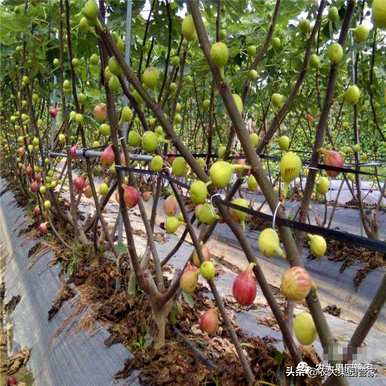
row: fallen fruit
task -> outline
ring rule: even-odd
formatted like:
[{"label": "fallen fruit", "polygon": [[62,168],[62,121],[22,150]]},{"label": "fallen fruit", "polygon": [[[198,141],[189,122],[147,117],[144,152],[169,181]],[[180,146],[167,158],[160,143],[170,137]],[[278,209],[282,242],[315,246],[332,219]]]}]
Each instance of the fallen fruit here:
[{"label": "fallen fruit", "polygon": [[310,277],[308,273],[303,267],[296,266],[287,270],[282,277],[281,286],[281,291],[284,296],[289,300],[299,302],[305,299],[309,293],[312,287],[312,282]]},{"label": "fallen fruit", "polygon": [[232,292],[233,296],[240,305],[244,306],[248,306],[252,304],[256,296],[256,292],[257,288],[256,281],[255,277],[253,273],[253,268],[254,264],[252,263],[242,272],[235,278],[232,288]]},{"label": "fallen fruit", "polygon": [[217,332],[219,324],[218,316],[218,312],[217,309],[212,308],[207,311],[201,316],[199,321],[200,329],[204,332],[208,333],[210,335],[214,334]]},{"label": "fallen fruit", "polygon": [[311,315],[307,312],[303,312],[297,315],[296,315],[293,321],[293,327],[295,335],[298,341],[303,345],[311,345],[315,341],[317,334],[315,325]]}]

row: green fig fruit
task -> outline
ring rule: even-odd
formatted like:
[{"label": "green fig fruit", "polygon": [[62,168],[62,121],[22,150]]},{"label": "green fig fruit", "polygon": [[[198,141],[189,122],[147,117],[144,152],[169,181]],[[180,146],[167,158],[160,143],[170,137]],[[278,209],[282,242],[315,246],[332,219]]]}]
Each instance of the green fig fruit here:
[{"label": "green fig fruit", "polygon": [[195,180],[191,185],[189,190],[190,196],[191,199],[194,204],[202,204],[206,201],[208,194],[207,186],[204,182],[200,180]]},{"label": "green fig fruit", "polygon": [[317,334],[316,328],[312,316],[307,312],[303,312],[297,315],[296,315],[293,321],[293,327],[295,335],[298,341],[303,345],[311,345],[315,341]]}]

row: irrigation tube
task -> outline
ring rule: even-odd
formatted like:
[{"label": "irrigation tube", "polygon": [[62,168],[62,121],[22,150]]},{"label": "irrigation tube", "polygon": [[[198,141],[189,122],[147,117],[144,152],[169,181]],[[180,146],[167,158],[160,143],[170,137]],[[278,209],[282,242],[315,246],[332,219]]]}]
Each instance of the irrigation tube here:
[{"label": "irrigation tube", "polygon": [[[101,156],[103,152],[101,151],[92,150],[84,149],[77,149],[76,152],[76,158],[97,158]],[[131,153],[129,154],[130,160],[148,162],[153,158],[151,155],[137,154]],[[63,152],[56,152],[52,151],[47,154],[51,157],[61,157],[65,158],[68,156],[67,153]]]}]

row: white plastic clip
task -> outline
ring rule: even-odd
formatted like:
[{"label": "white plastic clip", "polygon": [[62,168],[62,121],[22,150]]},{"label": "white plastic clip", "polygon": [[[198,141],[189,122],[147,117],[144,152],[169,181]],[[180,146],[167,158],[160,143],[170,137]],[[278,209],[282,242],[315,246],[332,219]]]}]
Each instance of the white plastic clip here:
[{"label": "white plastic clip", "polygon": [[279,208],[279,206],[283,205],[282,204],[280,201],[277,205],[273,214],[272,227],[272,229],[275,229],[275,225],[277,213]]}]

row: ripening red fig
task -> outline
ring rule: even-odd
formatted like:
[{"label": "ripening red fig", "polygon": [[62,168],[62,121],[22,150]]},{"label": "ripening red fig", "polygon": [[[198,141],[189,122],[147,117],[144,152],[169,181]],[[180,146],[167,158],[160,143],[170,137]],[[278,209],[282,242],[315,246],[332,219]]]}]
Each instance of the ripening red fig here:
[{"label": "ripening red fig", "polygon": [[[331,166],[341,168],[344,166],[344,161],[343,157],[338,151],[332,150],[322,150],[322,153],[324,157],[324,162],[327,166]],[[328,176],[333,177],[334,177],[338,176],[340,172],[338,171],[331,170],[327,170],[326,172]]]},{"label": "ripening red fig", "polygon": [[18,382],[16,378],[12,376],[10,376],[9,378],[8,376],[7,382],[7,386],[13,386],[18,384]]},{"label": "ripening red fig", "polygon": [[35,206],[33,210],[33,216],[38,217],[40,216],[41,212],[39,206]]},{"label": "ripening red fig", "polygon": [[36,193],[39,189],[39,183],[35,180],[33,181],[32,182],[30,186],[31,192]]},{"label": "ripening red fig", "polygon": [[105,148],[100,157],[101,162],[103,166],[108,167],[110,167],[113,163],[115,159],[115,157],[113,149],[113,145],[109,145],[109,146]]},{"label": "ripening red fig", "polygon": [[28,166],[27,164],[26,171],[27,176],[31,177],[33,173],[33,169],[31,165],[29,164]]},{"label": "ripening red fig", "polygon": [[178,204],[176,199],[175,196],[171,195],[164,201],[163,206],[164,211],[167,216],[175,216],[178,208]]},{"label": "ripening red fig", "polygon": [[298,266],[294,266],[285,272],[282,278],[281,287],[281,291],[284,296],[289,300],[297,301],[301,301],[305,299],[310,291],[312,286],[312,282],[310,277],[307,271],[303,268]]},{"label": "ripening red fig", "polygon": [[48,230],[48,226],[47,222],[46,222],[39,224],[38,229],[39,233],[43,235],[43,234],[47,234]]},{"label": "ripening red fig", "polygon": [[106,104],[102,103],[98,103],[94,108],[93,113],[94,117],[98,122],[102,122],[106,120],[107,115],[107,111]]},{"label": "ripening red fig", "polygon": [[184,292],[189,293],[193,293],[195,290],[197,286],[198,278],[198,272],[197,268],[188,263],[180,279],[180,287]]},{"label": "ripening red fig", "polygon": [[252,262],[246,269],[238,275],[234,281],[232,289],[233,296],[240,305],[244,306],[248,306],[252,304],[256,296],[256,280],[252,270],[254,265]]},{"label": "ripening red fig", "polygon": [[85,187],[86,185],[86,179],[82,176],[77,176],[74,180],[74,186],[76,193],[81,193]]},{"label": "ripening red fig", "polygon": [[138,190],[132,186],[125,185],[123,186],[124,192],[124,199],[125,205],[129,208],[131,208],[137,205],[139,200],[140,194]]},{"label": "ripening red fig", "polygon": [[76,158],[77,154],[76,151],[77,153],[77,145],[73,145],[69,150],[69,156],[72,158]]},{"label": "ripening red fig", "polygon": [[218,312],[216,308],[212,308],[207,311],[200,317],[199,324],[202,331],[207,333],[210,335],[214,334],[217,332],[219,324],[218,316]]},{"label": "ripening red fig", "polygon": [[56,118],[57,114],[59,109],[57,107],[53,106],[49,108],[49,112],[51,117],[54,119]]}]

